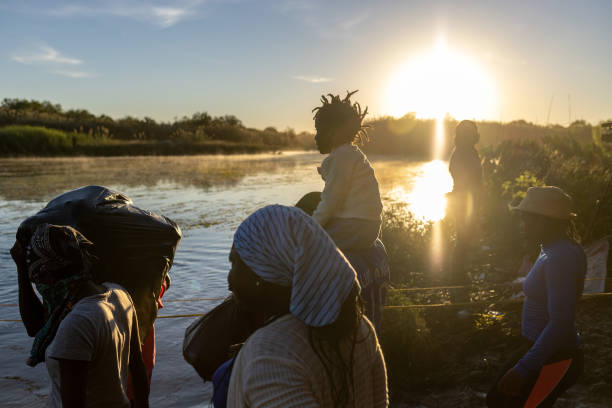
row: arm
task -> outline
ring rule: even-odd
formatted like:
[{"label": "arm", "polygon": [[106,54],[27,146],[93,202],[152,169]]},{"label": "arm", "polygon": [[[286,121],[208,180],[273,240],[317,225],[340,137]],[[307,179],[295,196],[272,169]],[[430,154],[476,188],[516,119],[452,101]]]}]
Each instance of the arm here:
[{"label": "arm", "polygon": [[528,372],[538,371],[554,351],[567,344],[563,341],[575,335],[575,317],[577,302],[577,276],[584,273],[583,267],[578,261],[573,254],[560,254],[548,262],[545,273],[546,277],[547,305],[549,319],[547,324],[533,346],[517,364],[514,369],[524,378]]},{"label": "arm", "polygon": [[42,303],[35,293],[31,283],[29,279],[25,259],[25,251],[20,242],[17,240],[11,250],[11,254],[17,266],[19,297],[19,308],[21,317],[27,332],[30,337],[35,336],[44,324],[44,308]]},{"label": "arm", "polygon": [[386,408],[389,404],[387,380],[387,373],[383,354],[380,346],[377,342],[376,349],[375,360],[373,370],[373,397],[374,407],[379,407]]},{"label": "arm", "polygon": [[65,359],[58,359],[60,370],[60,392],[63,408],[79,408],[86,406],[86,396],[88,369],[89,362],[85,361]]},{"label": "arm", "polygon": [[313,213],[313,217],[322,227],[326,224],[336,211],[339,206],[343,203],[350,188],[352,171],[354,163],[350,154],[342,154],[338,151],[337,156],[330,160],[328,173],[326,177],[324,189],[321,195],[321,200],[317,207]]},{"label": "arm", "polygon": [[129,368],[131,376],[134,394],[134,407],[136,408],[149,406],[148,400],[149,394],[149,381],[145,365],[142,357],[137,318],[134,312],[132,331],[130,338],[130,349]]}]

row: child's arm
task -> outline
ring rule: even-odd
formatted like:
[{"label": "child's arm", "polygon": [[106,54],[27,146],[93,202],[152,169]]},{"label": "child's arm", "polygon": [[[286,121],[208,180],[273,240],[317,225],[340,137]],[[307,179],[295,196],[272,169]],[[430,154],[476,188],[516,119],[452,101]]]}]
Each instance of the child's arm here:
[{"label": "child's arm", "polygon": [[329,220],[333,217],[337,210],[343,203],[350,189],[352,172],[354,162],[351,154],[343,154],[343,151],[338,151],[336,156],[329,163],[329,170],[325,182],[325,186],[321,196],[321,202],[319,203],[312,216],[321,226],[325,226]]}]

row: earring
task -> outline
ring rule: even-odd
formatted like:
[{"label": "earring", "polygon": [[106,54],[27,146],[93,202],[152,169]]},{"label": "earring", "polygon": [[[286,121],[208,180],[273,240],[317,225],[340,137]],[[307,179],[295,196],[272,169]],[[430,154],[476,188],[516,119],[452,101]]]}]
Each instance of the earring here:
[{"label": "earring", "polygon": [[261,282],[259,280],[255,282],[255,286],[259,287]]}]

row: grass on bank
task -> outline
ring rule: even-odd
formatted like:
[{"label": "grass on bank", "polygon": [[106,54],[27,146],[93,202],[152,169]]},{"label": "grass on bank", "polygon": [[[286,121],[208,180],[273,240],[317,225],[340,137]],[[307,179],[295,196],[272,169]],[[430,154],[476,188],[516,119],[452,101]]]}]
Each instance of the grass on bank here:
[{"label": "grass on bank", "polygon": [[279,150],[280,146],[257,144],[241,143],[218,140],[192,140],[188,139],[168,140],[130,141],[111,139],[107,137],[96,137],[86,134],[50,129],[41,126],[13,125],[0,128],[0,156],[8,157],[15,156],[56,156],[60,155],[113,156],[160,155],[224,154],[237,153],[252,153]]}]

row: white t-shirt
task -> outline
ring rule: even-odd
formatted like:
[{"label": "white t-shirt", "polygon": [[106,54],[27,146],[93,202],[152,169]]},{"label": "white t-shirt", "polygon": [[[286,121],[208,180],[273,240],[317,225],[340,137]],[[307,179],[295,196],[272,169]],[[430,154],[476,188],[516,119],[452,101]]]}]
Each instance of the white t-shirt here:
[{"label": "white t-shirt", "polygon": [[47,407],[61,407],[60,382],[60,371],[58,359],[66,359],[90,362],[88,370],[86,401],[86,407],[131,407],[126,392],[130,350],[130,340],[134,329],[135,309],[127,292],[121,286],[111,283],[103,283],[109,290],[104,293],[83,298],[77,302],[60,324],[53,340],[46,351],[46,363],[51,381],[51,392],[47,403]]}]

